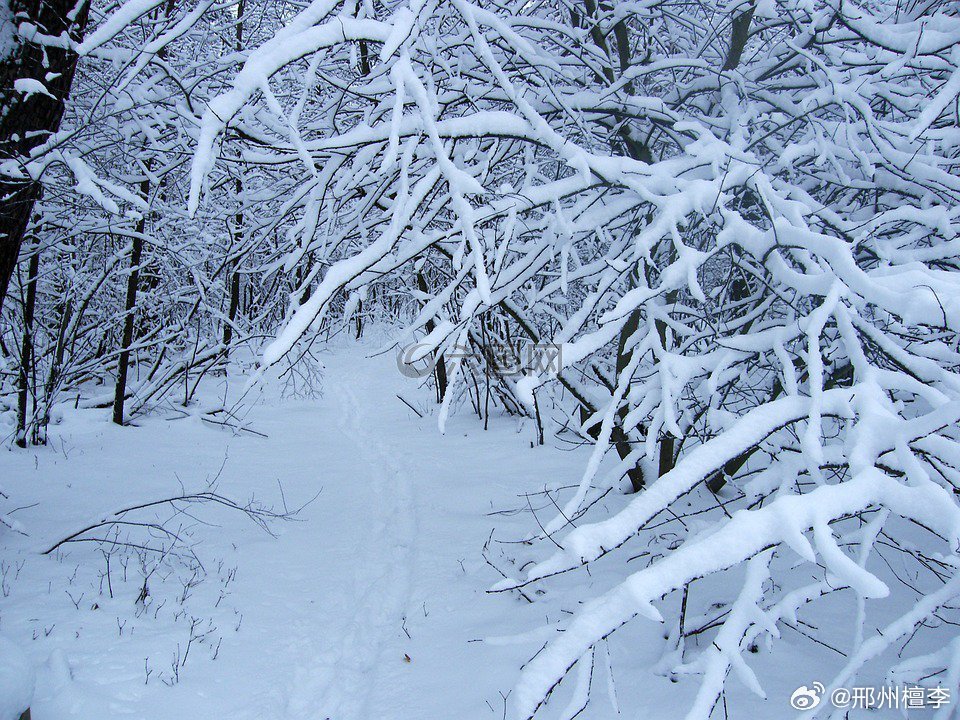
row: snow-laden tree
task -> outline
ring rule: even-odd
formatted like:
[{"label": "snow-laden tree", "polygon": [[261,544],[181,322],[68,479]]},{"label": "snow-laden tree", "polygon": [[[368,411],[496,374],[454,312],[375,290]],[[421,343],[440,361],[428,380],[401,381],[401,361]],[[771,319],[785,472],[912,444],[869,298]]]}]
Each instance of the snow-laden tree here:
[{"label": "snow-laden tree", "polygon": [[60,126],[77,63],[77,54],[74,49],[86,26],[89,9],[87,2],[74,3],[67,0],[13,0],[0,6],[0,192],[4,200],[0,208],[0,309],[4,299],[36,201],[41,195],[42,185],[25,166],[25,162]]},{"label": "snow-laden tree", "polygon": [[[0,345],[0,408],[13,415],[17,443],[44,442],[45,430],[61,403],[112,406],[118,424],[173,395],[188,404],[200,377],[226,360],[230,347],[277,324],[278,298],[285,298],[288,287],[261,273],[272,254],[272,240],[248,234],[283,220],[267,169],[243,183],[244,163],[225,152],[232,165],[210,195],[215,201],[193,219],[184,210],[192,143],[206,97],[224,90],[224,81],[245,57],[243,28],[253,42],[261,41],[290,14],[283,4],[253,1],[177,3],[170,0],[128,0],[120,4],[80,3],[91,20],[86,39],[44,36],[22,21],[16,31],[47,51],[67,43],[72,57],[81,57],[61,127],[57,133],[31,136],[29,147],[3,167],[33,180],[38,196],[4,315]],[[226,408],[204,407],[204,416],[221,423]],[[263,219],[254,211],[257,206],[269,214]]]},{"label": "snow-laden tree", "polygon": [[[892,645],[937,623],[941,646],[955,647],[947,614],[960,589],[958,322],[958,118],[960,19],[952,3],[773,0],[753,2],[438,2],[360,3],[314,0],[247,57],[231,88],[211,101],[203,116],[191,180],[189,211],[223,183],[225,168],[237,161],[276,180],[275,222],[248,234],[254,243],[283,227],[271,270],[289,274],[296,286],[280,335],[264,350],[264,365],[277,363],[334,316],[404,291],[415,301],[409,331],[425,330],[423,353],[520,337],[562,346],[562,370],[497,381],[502,404],[533,416],[546,392],[569,414],[567,429],[594,446],[579,487],[541,534],[548,555],[496,589],[506,592],[603,562],[622,576],[608,592],[590,599],[524,669],[512,698],[517,717],[533,717],[574,667],[579,677],[566,716],[587,702],[596,647],[629,622],[665,622],[669,632],[661,671],[703,676],[688,718],[709,717],[732,671],[757,694],[764,693],[746,654],[838,592],[855,597],[855,637],[833,685],[849,684],[874,657],[893,665]],[[734,602],[693,623],[685,611],[701,577],[743,574]],[[891,677],[940,677],[956,686],[960,663],[955,651],[922,656],[893,667]],[[448,364],[441,427],[465,380],[461,353]],[[883,600],[898,581],[907,586],[907,609],[892,620]],[[620,561],[652,543],[646,567]],[[634,492],[615,501],[595,502],[613,486]],[[665,523],[682,542],[655,545]]]}]

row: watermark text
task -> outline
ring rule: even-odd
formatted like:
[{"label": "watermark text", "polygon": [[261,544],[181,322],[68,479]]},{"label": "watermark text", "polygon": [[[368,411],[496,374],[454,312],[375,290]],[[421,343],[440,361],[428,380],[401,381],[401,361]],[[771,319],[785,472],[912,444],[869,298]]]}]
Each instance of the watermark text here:
[{"label": "watermark text", "polygon": [[840,687],[833,689],[827,695],[825,686],[819,682],[814,682],[809,686],[800,686],[792,693],[789,702],[795,710],[810,710],[817,707],[826,701],[834,708],[871,710],[890,709],[938,709],[951,703],[951,689],[940,687],[905,686],[899,687],[888,686],[876,687],[861,686],[848,688]]}]

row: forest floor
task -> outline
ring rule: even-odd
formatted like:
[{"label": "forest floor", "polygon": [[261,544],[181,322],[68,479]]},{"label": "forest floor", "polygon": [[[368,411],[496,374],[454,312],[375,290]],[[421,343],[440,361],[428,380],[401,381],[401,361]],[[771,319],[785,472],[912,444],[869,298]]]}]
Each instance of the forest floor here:
[{"label": "forest floor", "polygon": [[[24,535],[0,527],[0,672],[6,647],[20,648],[37,673],[32,719],[245,720],[499,720],[508,716],[508,696],[522,667],[589,597],[621,580],[623,565],[596,563],[590,573],[569,573],[519,593],[488,593],[504,574],[519,578],[526,563],[546,550],[519,543],[555,515],[564,498],[542,492],[578,484],[589,449],[572,448],[548,432],[546,445],[538,446],[533,422],[493,415],[486,430],[468,404],[449,418],[445,434],[439,433],[432,390],[400,374],[387,337],[357,343],[341,341],[316,352],[316,373],[270,380],[247,393],[238,415],[245,430],[239,432],[201,419],[203,410],[233,404],[243,391],[251,363],[237,363],[235,375],[206,378],[195,402],[185,408],[174,401],[125,428],[110,424],[108,409],[67,410],[44,447],[0,452],[0,484]],[[588,685],[592,702],[578,720],[632,718],[639,707],[651,720],[673,720],[684,715],[698,684],[650,670],[670,661],[664,626],[647,620],[624,627],[601,649]],[[787,701],[798,684],[833,676],[845,658],[823,658],[820,645],[790,630],[774,652],[753,662],[768,697],[764,701],[734,681],[727,697],[751,717],[794,718]],[[132,506],[211,488],[227,499],[296,516],[268,523],[268,533],[243,512],[214,503],[160,504],[114,515]],[[837,597],[818,618],[826,637],[848,640],[851,598]],[[735,596],[737,586],[702,580],[689,609],[691,617]],[[547,719],[576,713],[569,682],[551,699]],[[598,506],[602,515],[629,498],[612,492]],[[901,716],[893,710],[850,715],[875,719]],[[89,526],[97,526],[45,555],[57,542]]]},{"label": "forest floor", "polygon": [[[517,644],[489,638],[514,635],[560,619],[559,609],[532,606],[518,596],[486,592],[501,576],[484,560],[483,547],[521,538],[532,529],[524,492],[578,481],[583,459],[549,446],[531,447],[535,428],[506,417],[493,418],[488,431],[466,410],[450,420],[445,436],[438,433],[430,391],[398,373],[393,352],[374,357],[373,345],[345,345],[337,352],[321,351],[322,387],[313,397],[281,398],[281,382],[268,383],[255,402],[247,398],[244,426],[265,436],[216,427],[196,417],[197,407],[216,402],[225,379],[210,378],[197,406],[157,412],[124,429],[108,423],[108,410],[70,410],[52,433],[48,447],[2,452],[0,476],[26,534],[0,533],[3,554],[0,633],[20,646],[38,669],[33,720],[127,718],[335,719],[500,718],[518,668],[542,642]],[[294,520],[271,523],[272,538],[242,513],[209,503],[147,508],[122,515],[124,521],[163,525],[164,532],[134,524],[97,529],[82,536],[168,549],[165,555],[135,547],[72,541],[47,556],[39,553],[66,536],[134,504],[203,490],[215,479],[217,493],[245,503],[252,498],[277,510],[302,508]],[[244,380],[233,378],[229,393],[235,393]],[[398,399],[400,393],[424,418]]]}]

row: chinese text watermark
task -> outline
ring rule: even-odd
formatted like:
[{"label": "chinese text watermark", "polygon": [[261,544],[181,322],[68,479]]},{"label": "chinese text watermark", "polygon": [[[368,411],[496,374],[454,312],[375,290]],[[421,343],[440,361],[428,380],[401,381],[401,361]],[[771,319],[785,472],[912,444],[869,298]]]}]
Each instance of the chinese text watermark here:
[{"label": "chinese text watermark", "polygon": [[822,683],[814,682],[809,686],[800,686],[790,695],[790,705],[797,710],[809,710],[817,707],[826,700],[835,708],[872,710],[887,709],[937,709],[952,702],[950,689],[938,686],[931,688],[919,686],[884,687],[839,687],[826,694],[826,689]]}]

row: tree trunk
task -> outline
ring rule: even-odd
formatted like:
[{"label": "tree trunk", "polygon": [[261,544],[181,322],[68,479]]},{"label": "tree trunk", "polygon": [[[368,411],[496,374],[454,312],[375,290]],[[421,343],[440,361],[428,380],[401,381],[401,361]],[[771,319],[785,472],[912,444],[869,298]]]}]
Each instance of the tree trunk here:
[{"label": "tree trunk", "polygon": [[[436,382],[437,398],[438,403],[442,402],[447,389],[447,377],[445,363],[445,359],[443,353],[437,352],[434,361],[434,373]],[[417,275],[418,289],[425,294],[429,294],[429,289],[425,278],[422,272],[418,270]],[[432,332],[436,326],[432,318],[426,322],[426,329],[428,333]]]},{"label": "tree trunk", "polygon": [[[615,60],[621,75],[629,70],[632,61],[630,30],[623,19],[614,24],[613,32],[616,43],[616,60],[607,39],[599,23],[600,15],[608,13],[613,9],[609,2],[598,3],[594,0],[584,0],[584,20],[591,23],[591,38],[598,49],[608,58],[610,65],[603,68],[603,76],[608,84],[613,85],[618,77],[614,67]],[[616,370],[618,377],[629,363],[632,353],[626,350],[626,342],[638,328],[642,313],[639,309],[632,311],[618,339]],[[627,124],[623,124],[616,132],[615,137],[622,145],[627,155],[633,159],[649,163],[653,158],[647,146],[631,137]],[[621,425],[629,409],[625,406],[618,410],[618,419],[612,428],[610,441],[622,461],[634,450],[629,437]],[[627,471],[633,493],[643,489],[645,481],[641,465],[637,464]],[[599,437],[600,424],[587,429],[592,438]],[[587,408],[581,406],[580,419],[585,422],[591,413]],[[633,92],[632,84],[628,82],[624,89],[629,93]],[[576,13],[575,25],[579,25],[581,17]],[[611,138],[612,146],[616,142]]]},{"label": "tree trunk", "polygon": [[[230,262],[231,269],[228,275],[228,282],[229,300],[227,321],[224,325],[222,338],[224,349],[224,358],[228,357],[233,336],[233,327],[238,311],[240,296],[240,275],[238,271],[240,261],[239,258]],[[242,203],[239,199],[243,189],[242,179],[237,178],[236,183],[236,191],[241,205],[236,214],[235,219],[234,239],[238,244],[241,238],[244,218],[242,210]],[[241,33],[238,28],[238,47]]]},{"label": "tree trunk", "polygon": [[749,9],[732,20],[732,25],[731,38],[728,52],[722,70],[727,71],[735,69],[740,63],[744,49],[749,38],[749,32],[752,19],[756,8],[752,5]]},{"label": "tree trunk", "polygon": [[16,443],[20,448],[25,448],[27,444],[27,414],[29,394],[29,379],[33,366],[33,352],[32,329],[35,313],[36,287],[39,270],[39,247],[36,247],[29,263],[23,319],[24,326],[21,349],[20,369],[18,385],[17,437]]},{"label": "tree trunk", "polygon": [[[229,355],[229,351],[233,335],[233,326],[238,312],[240,293],[240,273],[235,269],[230,272],[229,292],[230,292],[228,315],[228,322],[224,324],[223,340],[225,357]],[[235,268],[239,261],[235,261],[234,268]]]},{"label": "tree trunk", "polygon": [[[231,264],[231,269],[228,275],[229,301],[227,321],[224,326],[223,333],[224,357],[228,357],[233,335],[233,326],[238,310],[240,295],[240,276],[238,270],[240,260],[236,259]],[[234,239],[238,244],[241,240],[244,221],[242,196],[243,188],[243,181],[238,176],[235,186],[237,196],[238,208],[235,219]],[[235,49],[239,54],[243,49],[243,21],[245,10],[245,0],[238,0],[237,7],[237,24],[235,30]]]},{"label": "tree trunk", "polygon": [[[72,51],[54,47],[42,47],[32,42],[20,41],[13,53],[0,63],[0,161],[23,158],[59,129],[64,112],[64,102],[70,91],[78,58]],[[41,184],[25,175],[23,179],[0,177],[0,299],[1,309],[35,203],[41,195]],[[76,0],[11,0],[9,9],[19,23],[33,23],[43,35],[58,37],[65,33],[78,42],[87,22],[89,3],[84,1],[75,16],[71,13],[78,4]],[[40,93],[24,95],[15,89],[16,80],[27,79],[41,82],[53,97]]]},{"label": "tree trunk", "polygon": [[[139,269],[142,257],[143,245],[142,235],[146,228],[146,213],[138,221],[136,228],[137,236],[132,239],[132,249],[126,294],[124,323],[121,350],[119,358],[113,410],[113,423],[120,425],[124,425],[124,407],[130,351],[133,341],[135,326],[135,312],[139,279]],[[149,180],[142,180],[140,188],[141,194],[145,200],[149,194]]]},{"label": "tree trunk", "polygon": [[[616,367],[616,373],[618,378],[628,365],[632,357],[632,351],[626,349],[626,343],[637,330],[641,319],[641,313],[639,309],[631,313],[618,338],[618,347]],[[625,405],[618,410],[619,424],[615,424],[611,434],[611,440],[621,460],[625,459],[633,449],[626,432],[622,429],[622,423],[628,412],[628,407]],[[643,489],[645,481],[641,465],[637,464],[627,471],[633,493]]]}]

